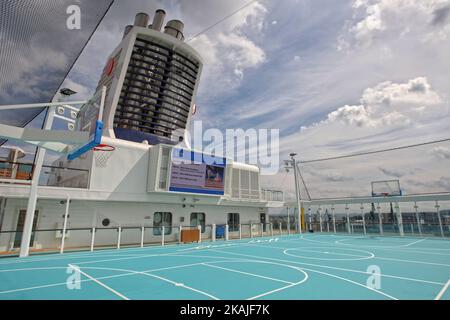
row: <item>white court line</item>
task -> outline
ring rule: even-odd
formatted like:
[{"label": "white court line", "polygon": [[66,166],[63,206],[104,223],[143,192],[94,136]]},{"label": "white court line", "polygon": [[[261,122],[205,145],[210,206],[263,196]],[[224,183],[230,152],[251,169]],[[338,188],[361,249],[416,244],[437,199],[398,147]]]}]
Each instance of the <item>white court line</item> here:
[{"label": "white court line", "polygon": [[[141,272],[154,272],[188,267],[193,266],[201,265],[202,262],[195,263],[175,266],[153,269],[142,271],[131,271],[124,269],[113,268],[99,267],[84,267],[84,269],[101,270],[117,271],[126,272],[125,274],[114,275],[110,276],[98,277],[97,280],[102,280],[135,275]],[[38,286],[21,288],[3,291],[0,291],[0,294],[12,293],[14,292],[25,291],[43,288],[65,285],[68,283],[62,281],[61,283],[57,283]],[[7,272],[20,271],[32,271],[46,269],[67,269],[67,267],[49,267],[47,268],[37,268],[19,269],[15,269],[7,270]],[[238,262],[253,261],[251,260],[247,260],[222,257],[228,260],[208,261],[208,263]],[[84,279],[79,282],[89,282],[94,280],[88,279]]]},{"label": "white court line", "polygon": [[[363,271],[351,269],[342,268],[323,265],[300,262],[290,261],[292,260],[275,259],[266,257],[252,256],[255,258],[270,260],[286,262],[287,263],[292,263],[301,265],[305,265],[330,269],[342,271],[358,273],[370,275],[367,271]],[[381,274],[382,277],[392,278],[410,281],[417,282],[426,283],[441,286],[445,284],[443,283],[432,281],[405,277],[385,274]],[[285,248],[275,247],[269,247],[272,248],[283,250]],[[221,252],[217,250],[213,250],[220,253],[222,253]]]},{"label": "white court line", "polygon": [[228,268],[221,267],[208,264],[209,263],[202,263],[202,265],[214,268],[221,269],[227,271],[233,272],[250,276],[261,278],[274,281],[283,283],[291,285],[295,284],[294,283],[287,281],[282,280],[264,276],[256,274],[245,272]]},{"label": "white court line", "polygon": [[108,290],[114,294],[125,300],[130,300],[127,297],[115,290],[98,280],[84,272],[79,268],[73,265],[69,264],[68,265],[68,266],[86,277],[90,279],[101,286]]},{"label": "white court line", "polygon": [[255,300],[264,296],[265,296],[281,291],[285,290],[291,287],[293,287],[301,283],[294,283],[292,284],[287,286],[272,290],[262,294],[260,294],[256,296],[246,299],[247,300]]},{"label": "white court line", "polygon": [[[398,300],[398,299],[390,295],[380,291],[366,286],[352,280],[335,275],[328,273],[311,269],[301,267],[302,270],[305,270],[313,272],[322,274],[342,280],[362,287],[368,290],[370,290],[385,296],[389,298],[394,300]],[[263,259],[270,259],[268,258],[260,257],[256,256],[243,254],[227,252],[226,251],[212,250],[216,252],[229,254],[249,257]],[[284,290],[291,286],[289,286],[282,289]],[[271,259],[269,260],[273,260],[275,259]],[[278,261],[282,261],[284,260],[280,260]]]},{"label": "white court line", "polygon": [[[337,248],[342,248],[342,246],[346,247],[359,248],[366,248],[378,250],[394,251],[398,251],[406,253],[420,253],[432,255],[441,255],[446,256],[450,255],[449,253],[430,252],[418,251],[416,249],[435,250],[450,250],[446,248],[424,248],[426,247],[413,248],[401,246],[381,246],[359,245],[346,244],[339,242],[346,240],[353,240],[348,238],[347,239],[343,239],[332,242],[327,242],[319,241],[308,239],[303,239],[287,240],[283,242],[298,242],[298,240],[304,240],[309,242],[313,242],[322,244],[326,244],[330,246],[334,246]],[[342,245],[337,247],[336,244]]]},{"label": "white court line", "polygon": [[400,247],[408,247],[417,243],[419,243],[428,239],[429,238],[423,238],[425,239],[421,239],[405,245],[401,245]]},{"label": "white court line", "polygon": [[375,256],[374,260],[375,259],[378,259],[385,260],[403,262],[421,264],[432,265],[441,266],[450,267],[450,265],[449,264],[445,264],[432,262],[428,262],[415,260],[399,259],[394,258],[390,258]]},{"label": "white court line", "polygon": [[445,285],[439,293],[435,298],[434,300],[440,300],[443,296],[448,288],[449,288],[450,284],[450,278]]}]

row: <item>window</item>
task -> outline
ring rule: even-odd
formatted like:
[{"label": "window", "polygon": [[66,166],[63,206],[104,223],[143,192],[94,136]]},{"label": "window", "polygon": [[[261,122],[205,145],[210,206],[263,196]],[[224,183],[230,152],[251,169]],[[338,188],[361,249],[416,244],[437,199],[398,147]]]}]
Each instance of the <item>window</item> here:
[{"label": "window", "polygon": [[102,224],[104,227],[108,227],[110,224],[110,220],[106,218],[102,220]]},{"label": "window", "polygon": [[201,226],[201,232],[204,233],[205,231],[205,213],[191,213],[190,222],[190,226]]},{"label": "window", "polygon": [[229,231],[232,232],[239,231],[239,227],[240,221],[239,213],[229,213],[228,216],[228,221]]},{"label": "window", "polygon": [[164,225],[165,229],[165,235],[170,235],[172,231],[172,213],[168,212],[155,212],[154,215],[153,227],[154,227],[153,231],[153,235],[161,235],[162,228]]}]

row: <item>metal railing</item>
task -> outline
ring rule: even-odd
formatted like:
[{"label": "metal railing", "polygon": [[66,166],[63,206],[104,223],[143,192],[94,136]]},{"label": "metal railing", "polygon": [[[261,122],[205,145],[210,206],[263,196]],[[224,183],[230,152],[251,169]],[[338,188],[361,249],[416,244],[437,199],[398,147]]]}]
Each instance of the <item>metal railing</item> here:
[{"label": "metal railing", "polygon": [[[46,165],[43,165],[39,181],[39,186],[54,186],[72,188],[81,188],[86,189],[89,185],[89,170],[83,169]],[[33,177],[35,166],[33,163],[24,163],[0,160],[0,183],[9,184],[29,184]]]},{"label": "metal railing", "polygon": [[[289,234],[287,230],[275,229],[272,223],[249,222],[245,224],[240,224],[231,231],[228,225],[205,225],[203,229],[201,226],[162,226],[158,227],[148,226],[124,226],[102,227],[80,227],[41,229],[32,230],[30,249],[31,254],[44,252],[51,253],[60,253],[76,251],[92,251],[109,249],[140,248],[151,246],[163,246],[169,244],[181,244],[180,234],[183,229],[198,229],[201,235],[199,243],[204,242],[211,242],[258,238]],[[18,256],[22,235],[22,231],[2,230],[0,234],[0,256]]]},{"label": "metal railing", "polygon": [[[321,199],[304,202],[306,226],[308,230],[315,232],[360,234],[369,235],[390,235],[450,238],[450,194],[443,193],[441,194],[426,194],[390,197],[365,197],[355,198]],[[287,204],[295,208],[295,202]]]}]

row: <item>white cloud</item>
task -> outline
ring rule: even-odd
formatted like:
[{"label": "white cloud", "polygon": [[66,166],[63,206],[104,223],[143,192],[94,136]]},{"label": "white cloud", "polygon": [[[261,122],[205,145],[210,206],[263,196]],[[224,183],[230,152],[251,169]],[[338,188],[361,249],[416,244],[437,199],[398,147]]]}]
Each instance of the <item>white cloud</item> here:
[{"label": "white cloud", "polygon": [[[347,45],[352,43],[356,45],[369,46],[378,40],[383,42],[387,38],[393,38],[416,37],[421,41],[425,43],[446,40],[450,36],[449,0],[354,0],[353,5],[355,18],[345,32],[349,32],[350,38],[347,38]],[[341,39],[339,46],[341,49],[347,46]]]},{"label": "white cloud", "polygon": [[435,147],[429,152],[437,158],[443,160],[450,160],[450,148],[439,146],[441,147]]},{"label": "white cloud", "polygon": [[372,88],[366,89],[360,101],[360,105],[343,106],[328,114],[327,119],[307,127],[302,128],[303,131],[312,128],[315,130],[322,130],[332,123],[341,123],[350,127],[381,128],[385,130],[408,126],[414,123],[419,124],[437,117],[446,115],[446,108],[442,104],[442,100],[438,93],[432,90],[430,85],[425,77],[419,77],[402,84],[398,84],[390,82],[383,82]]},{"label": "white cloud", "polygon": [[[226,23],[217,31],[213,30],[194,39],[189,43],[201,53],[204,59],[204,73],[202,77],[200,94],[207,96],[213,92],[215,95],[223,93],[239,85],[245,75],[245,71],[251,68],[255,68],[265,62],[266,56],[265,51],[246,35],[246,32],[253,32],[261,33],[267,10],[262,4],[256,2],[242,11],[223,23]],[[232,8],[227,8],[228,12]]]}]

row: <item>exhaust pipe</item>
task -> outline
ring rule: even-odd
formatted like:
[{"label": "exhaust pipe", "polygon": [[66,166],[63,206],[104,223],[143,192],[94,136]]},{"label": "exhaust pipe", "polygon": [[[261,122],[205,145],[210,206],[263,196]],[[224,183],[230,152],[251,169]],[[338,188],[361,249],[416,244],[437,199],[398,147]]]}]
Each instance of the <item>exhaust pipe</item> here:
[{"label": "exhaust pipe", "polygon": [[151,27],[151,29],[159,31],[161,31],[164,21],[166,14],[165,10],[159,9],[155,12],[155,14]]}]

